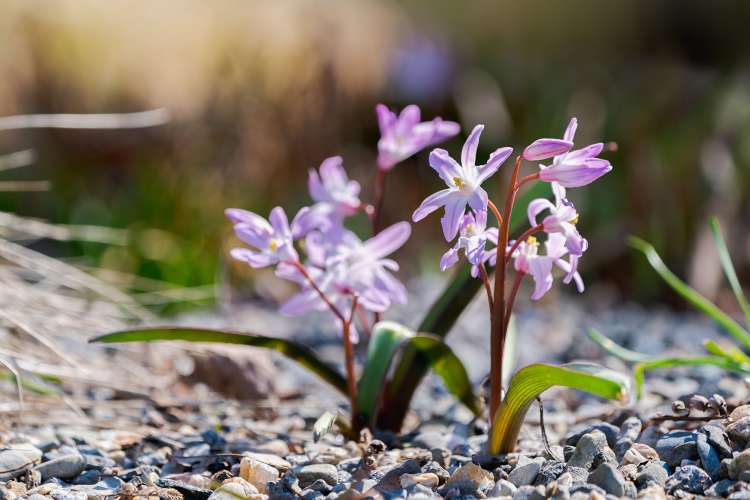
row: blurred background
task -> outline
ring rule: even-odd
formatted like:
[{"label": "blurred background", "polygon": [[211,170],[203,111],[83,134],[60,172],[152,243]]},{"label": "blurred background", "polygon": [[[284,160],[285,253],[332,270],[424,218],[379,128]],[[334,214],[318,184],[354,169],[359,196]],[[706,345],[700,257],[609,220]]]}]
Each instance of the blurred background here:
[{"label": "blurred background", "polygon": [[[235,300],[273,299],[286,292],[269,272],[257,272],[226,261],[232,238],[224,207],[243,207],[265,215],[276,204],[293,211],[307,203],[307,170],[333,154],[343,155],[349,174],[363,184],[363,199],[370,199],[378,134],[374,105],[380,101],[395,109],[416,102],[427,119],[437,115],[461,122],[464,132],[444,147],[457,154],[466,134],[476,122],[487,125],[480,146],[480,160],[500,145],[523,146],[539,136],[560,136],[571,115],[579,118],[578,142],[617,141],[618,150],[607,155],[616,169],[596,184],[571,194],[581,213],[580,229],[592,244],[582,265],[584,279],[620,299],[644,302],[656,299],[685,307],[625,244],[625,235],[636,234],[653,242],[668,265],[730,311],[736,305],[725,289],[707,228],[708,216],[720,216],[742,281],[750,284],[750,176],[750,39],[747,35],[750,3],[679,1],[409,1],[316,1],[50,2],[28,0],[2,2],[0,9],[0,116],[46,113],[122,113],[161,109],[170,119],[152,127],[114,130],[28,129],[0,130],[0,155],[31,149],[37,157],[31,166],[0,172],[3,182],[49,181],[49,190],[0,191],[0,210],[61,224],[85,224],[124,230],[119,241],[57,242],[41,237],[31,247],[93,271],[112,282],[140,292],[162,282],[189,292],[179,302],[154,300],[156,311],[169,314],[214,303],[214,283],[224,283]],[[439,184],[423,153],[398,166],[388,177],[385,222],[404,220]],[[438,257],[444,250],[437,217],[417,226],[409,245],[399,254],[405,280],[422,272],[438,272]],[[366,236],[366,221],[359,221],[361,236]]]}]

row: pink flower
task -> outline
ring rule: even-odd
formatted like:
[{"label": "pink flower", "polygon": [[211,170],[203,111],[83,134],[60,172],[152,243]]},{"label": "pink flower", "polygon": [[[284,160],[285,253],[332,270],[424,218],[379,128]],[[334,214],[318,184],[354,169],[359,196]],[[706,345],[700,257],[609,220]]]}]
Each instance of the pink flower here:
[{"label": "pink flower", "polygon": [[255,268],[265,267],[280,262],[292,262],[297,260],[298,256],[293,244],[293,233],[300,225],[298,221],[303,219],[308,209],[301,210],[295,218],[290,229],[286,214],[281,207],[276,207],[270,212],[269,221],[254,213],[239,209],[227,209],[225,213],[235,224],[234,228],[235,232],[240,239],[255,249],[237,248],[231,250],[232,257],[246,263]]},{"label": "pink flower", "polygon": [[549,234],[554,233],[561,233],[565,238],[565,246],[571,254],[580,256],[588,247],[587,241],[581,236],[576,227],[579,215],[572,203],[565,198],[565,188],[553,182],[553,189],[555,196],[555,204],[544,198],[535,199],[530,202],[527,209],[529,221],[532,226],[537,226],[537,216],[545,210],[550,213],[543,219],[541,224],[544,231]]},{"label": "pink flower", "polygon": [[428,122],[420,122],[420,109],[415,105],[410,105],[404,108],[398,116],[382,104],[378,104],[376,108],[381,136],[378,145],[378,167],[383,170],[390,170],[398,163],[412,156],[421,150],[444,141],[460,133],[460,127],[457,123],[436,118]]},{"label": "pink flower", "polygon": [[583,283],[577,269],[578,256],[571,256],[569,261],[562,259],[568,252],[565,246],[565,237],[559,233],[554,233],[549,235],[548,239],[545,244],[546,255],[538,254],[539,246],[538,240],[532,236],[520,244],[513,254],[514,266],[517,272],[530,275],[534,281],[535,287],[531,296],[532,300],[540,300],[551,288],[554,280],[552,272],[554,265],[566,272],[563,282],[567,284],[574,279],[580,293],[584,290]]},{"label": "pink flower", "polygon": [[429,158],[430,166],[435,170],[449,188],[435,193],[424,200],[412,215],[413,222],[417,222],[439,208],[444,207],[445,212],[441,222],[444,235],[447,241],[452,241],[458,233],[467,205],[476,213],[487,210],[488,197],[486,191],[480,186],[484,181],[495,173],[512,152],[512,148],[506,147],[495,150],[490,156],[486,164],[477,166],[475,162],[479,138],[484,127],[483,125],[477,125],[467,139],[462,150],[461,161],[461,166],[443,149],[436,149],[431,152]]},{"label": "pink flower", "polygon": [[559,149],[555,148],[553,144],[554,139],[541,139],[532,144],[527,150],[537,145],[530,154],[530,159],[542,159],[554,156],[552,164],[548,166],[540,165],[540,180],[548,182],[558,182],[561,186],[570,188],[585,186],[612,170],[612,166],[609,161],[596,157],[603,149],[603,143],[592,144],[577,150],[565,150],[563,144],[569,144],[572,149],[574,136],[577,128],[577,118],[572,118],[564,134],[563,140],[558,143]]},{"label": "pink flower", "polygon": [[486,228],[487,218],[487,211],[479,212],[475,215],[471,213],[464,215],[461,225],[460,232],[460,236],[455,245],[446,252],[442,257],[440,263],[440,270],[444,271],[457,263],[460,257],[460,250],[464,250],[467,259],[472,265],[472,274],[475,278],[479,271],[478,266],[489,260],[493,253],[496,257],[496,252],[491,253],[486,251],[486,242],[489,240],[497,245],[498,233],[498,228]]}]

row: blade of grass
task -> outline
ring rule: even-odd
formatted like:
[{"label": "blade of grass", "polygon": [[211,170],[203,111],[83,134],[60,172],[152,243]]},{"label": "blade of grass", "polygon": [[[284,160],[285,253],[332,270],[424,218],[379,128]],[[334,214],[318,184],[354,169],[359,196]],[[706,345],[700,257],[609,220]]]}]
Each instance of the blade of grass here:
[{"label": "blade of grass", "polygon": [[654,357],[630,350],[619,345],[595,329],[591,328],[587,332],[590,339],[610,354],[625,361],[633,363],[648,361]]},{"label": "blade of grass", "polygon": [[634,366],[634,378],[636,386],[636,397],[640,398],[645,378],[645,372],[649,370],[672,367],[683,366],[698,366],[713,365],[735,373],[746,374],[750,373],[750,365],[742,364],[720,356],[708,355],[710,356],[704,356],[677,358],[666,358],[656,359],[639,363]]},{"label": "blade of grass", "polygon": [[305,346],[285,339],[222,330],[199,328],[167,327],[152,327],[118,331],[88,340],[93,343],[149,342],[160,341],[180,341],[237,344],[270,349],[280,353],[303,366],[340,391],[344,396],[348,393],[345,379],[338,371],[321,360],[312,350]]},{"label": "blade of grass", "polygon": [[562,386],[585,391],[609,399],[625,402],[630,399],[630,380],[622,374],[594,364],[582,363],[572,363],[566,365],[558,366],[542,364],[533,364],[519,370],[512,379],[507,393],[496,414],[488,444],[490,454],[508,453],[513,451],[525,416],[531,404],[541,393],[554,386]]},{"label": "blade of grass", "polygon": [[750,349],[750,334],[740,325],[715,305],[675,275],[665,264],[651,244],[639,238],[632,236],[628,239],[630,245],[644,254],[652,267],[667,284],[695,307],[709,316],[745,347]]},{"label": "blade of grass", "polygon": [[720,261],[726,277],[739,305],[745,316],[746,325],[750,328],[750,306],[738,280],[734,266],[721,230],[719,221],[716,217],[712,217],[710,221],[710,225],[716,249],[719,255]]}]

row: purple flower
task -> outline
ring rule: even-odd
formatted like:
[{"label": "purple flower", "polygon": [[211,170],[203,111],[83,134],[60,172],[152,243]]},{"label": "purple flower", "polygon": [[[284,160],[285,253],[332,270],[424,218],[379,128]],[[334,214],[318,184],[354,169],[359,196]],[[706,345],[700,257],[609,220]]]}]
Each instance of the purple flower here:
[{"label": "purple flower", "polygon": [[[268,221],[254,213],[239,209],[227,209],[225,213],[235,224],[234,228],[235,232],[240,239],[255,249],[235,248],[231,250],[232,257],[246,263],[255,268],[265,267],[280,262],[293,262],[299,259],[293,245],[293,231],[288,222],[287,216],[281,207],[275,207],[271,212]],[[293,227],[297,229],[299,219],[303,219],[307,209],[302,209],[293,222]]]},{"label": "purple flower", "polygon": [[312,198],[317,203],[329,205],[334,212],[343,216],[349,216],[354,214],[359,210],[361,203],[359,199],[360,187],[359,183],[349,179],[343,167],[343,161],[340,155],[324,159],[319,168],[319,174],[314,168],[309,171],[308,187]]},{"label": "purple flower", "polygon": [[431,152],[429,158],[430,165],[437,172],[448,187],[426,198],[413,214],[412,218],[415,223],[441,207],[445,207],[445,213],[441,221],[444,234],[447,241],[452,241],[457,235],[467,205],[476,213],[487,210],[488,197],[486,191],[481,187],[481,183],[495,173],[503,162],[512,154],[512,148],[506,147],[497,149],[491,154],[487,163],[479,166],[475,165],[477,147],[484,125],[477,125],[467,139],[462,150],[461,161],[461,166],[443,149],[436,149]]},{"label": "purple flower", "polygon": [[460,236],[455,245],[446,252],[442,257],[440,263],[440,270],[444,271],[458,262],[460,255],[460,250],[463,249],[468,260],[472,265],[472,274],[475,278],[479,271],[478,266],[490,259],[492,254],[497,252],[486,252],[486,242],[489,240],[497,245],[498,232],[497,228],[486,228],[487,216],[487,211],[481,212],[465,214],[461,223],[460,232]]},{"label": "purple flower", "polygon": [[566,272],[563,282],[567,284],[574,279],[580,293],[584,290],[583,283],[577,269],[578,256],[571,256],[568,262],[562,258],[568,253],[565,244],[565,237],[559,233],[552,233],[545,242],[546,256],[538,253],[539,245],[538,240],[532,236],[520,244],[513,254],[514,267],[518,272],[530,275],[534,281],[535,287],[531,296],[531,300],[539,300],[550,290],[554,280],[552,273],[554,265]]},{"label": "purple flower", "polygon": [[568,144],[572,145],[577,126],[577,118],[572,118],[564,134],[563,140],[558,143],[560,149],[556,151],[554,139],[540,139],[527,148],[528,151],[533,146],[528,159],[543,159],[554,156],[552,164],[548,166],[540,165],[540,180],[548,182],[556,182],[565,187],[579,187],[587,185],[613,169],[609,161],[596,157],[603,149],[603,143],[592,144],[577,150],[564,150],[563,145]]},{"label": "purple flower", "polygon": [[428,122],[420,122],[420,108],[415,105],[410,105],[404,108],[398,116],[384,105],[379,103],[376,108],[381,136],[378,145],[378,167],[383,170],[390,170],[398,163],[410,157],[425,148],[442,142],[460,133],[460,127],[457,123],[436,118]]},{"label": "purple flower", "polygon": [[576,227],[579,215],[572,203],[565,198],[565,188],[556,183],[552,183],[555,199],[555,204],[544,198],[535,199],[530,202],[527,209],[529,221],[532,226],[537,226],[537,216],[545,210],[550,213],[543,219],[541,224],[544,231],[549,234],[554,233],[561,233],[565,238],[565,246],[571,254],[579,256],[587,249],[588,243],[580,234]]}]

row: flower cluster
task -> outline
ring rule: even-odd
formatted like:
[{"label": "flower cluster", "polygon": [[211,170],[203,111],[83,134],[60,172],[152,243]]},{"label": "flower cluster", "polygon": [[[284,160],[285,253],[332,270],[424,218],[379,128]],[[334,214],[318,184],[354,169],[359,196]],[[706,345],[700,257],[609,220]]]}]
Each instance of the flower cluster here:
[{"label": "flower cluster", "polygon": [[[313,204],[300,210],[290,224],[284,210],[278,206],[271,211],[268,220],[249,211],[238,209],[226,209],[226,215],[233,222],[236,235],[250,247],[233,248],[231,256],[256,268],[275,265],[277,277],[297,283],[302,289],[283,303],[279,311],[289,315],[302,315],[312,311],[330,311],[339,331],[347,331],[352,341],[356,343],[358,336],[354,323],[355,308],[361,312],[382,313],[394,303],[403,305],[407,299],[406,287],[391,273],[399,270],[398,263],[388,257],[407,241],[412,230],[408,222],[399,222],[381,231],[364,241],[345,226],[346,219],[368,208],[360,199],[360,184],[348,178],[341,156],[334,156],[323,161],[319,168],[309,170],[308,187]],[[459,132],[458,124],[438,119],[420,124],[420,109],[409,105],[398,116],[380,104],[376,109],[382,136],[379,142],[378,168],[385,171],[424,148],[453,136]]]},{"label": "flower cluster", "polygon": [[[566,129],[562,139],[540,139],[527,146],[517,161],[517,168],[522,160],[533,161],[553,160],[549,165],[540,164],[538,172],[525,179],[549,182],[554,196],[554,203],[544,197],[531,201],[527,210],[530,227],[524,234],[523,239],[509,241],[503,253],[513,260],[514,268],[521,276],[530,275],[536,284],[531,299],[538,300],[551,288],[553,281],[552,271],[556,267],[565,271],[564,283],[575,282],[579,291],[583,291],[583,283],[577,271],[578,261],[588,247],[587,240],[582,237],[576,227],[579,215],[572,203],[566,197],[566,188],[585,186],[610,171],[612,167],[608,161],[597,157],[604,147],[600,142],[575,150],[573,141],[578,122],[574,117]],[[477,125],[464,144],[459,165],[444,149],[434,149],[429,156],[430,166],[437,172],[447,187],[425,199],[413,214],[412,219],[417,222],[439,208],[445,209],[441,222],[444,236],[449,243],[458,237],[454,244],[441,258],[440,267],[443,271],[455,264],[463,253],[472,267],[472,276],[478,277],[486,264],[496,266],[498,257],[499,231],[497,227],[487,227],[488,209],[492,208],[499,225],[501,216],[488,197],[481,184],[496,172],[512,153],[512,148],[505,147],[495,150],[484,165],[476,165],[476,153],[483,126]],[[540,232],[548,234],[543,253],[539,252],[539,243],[534,234]],[[522,183],[511,187],[509,195],[513,197]],[[539,222],[538,217],[546,213],[545,217]],[[481,273],[485,280],[487,273]]]}]

